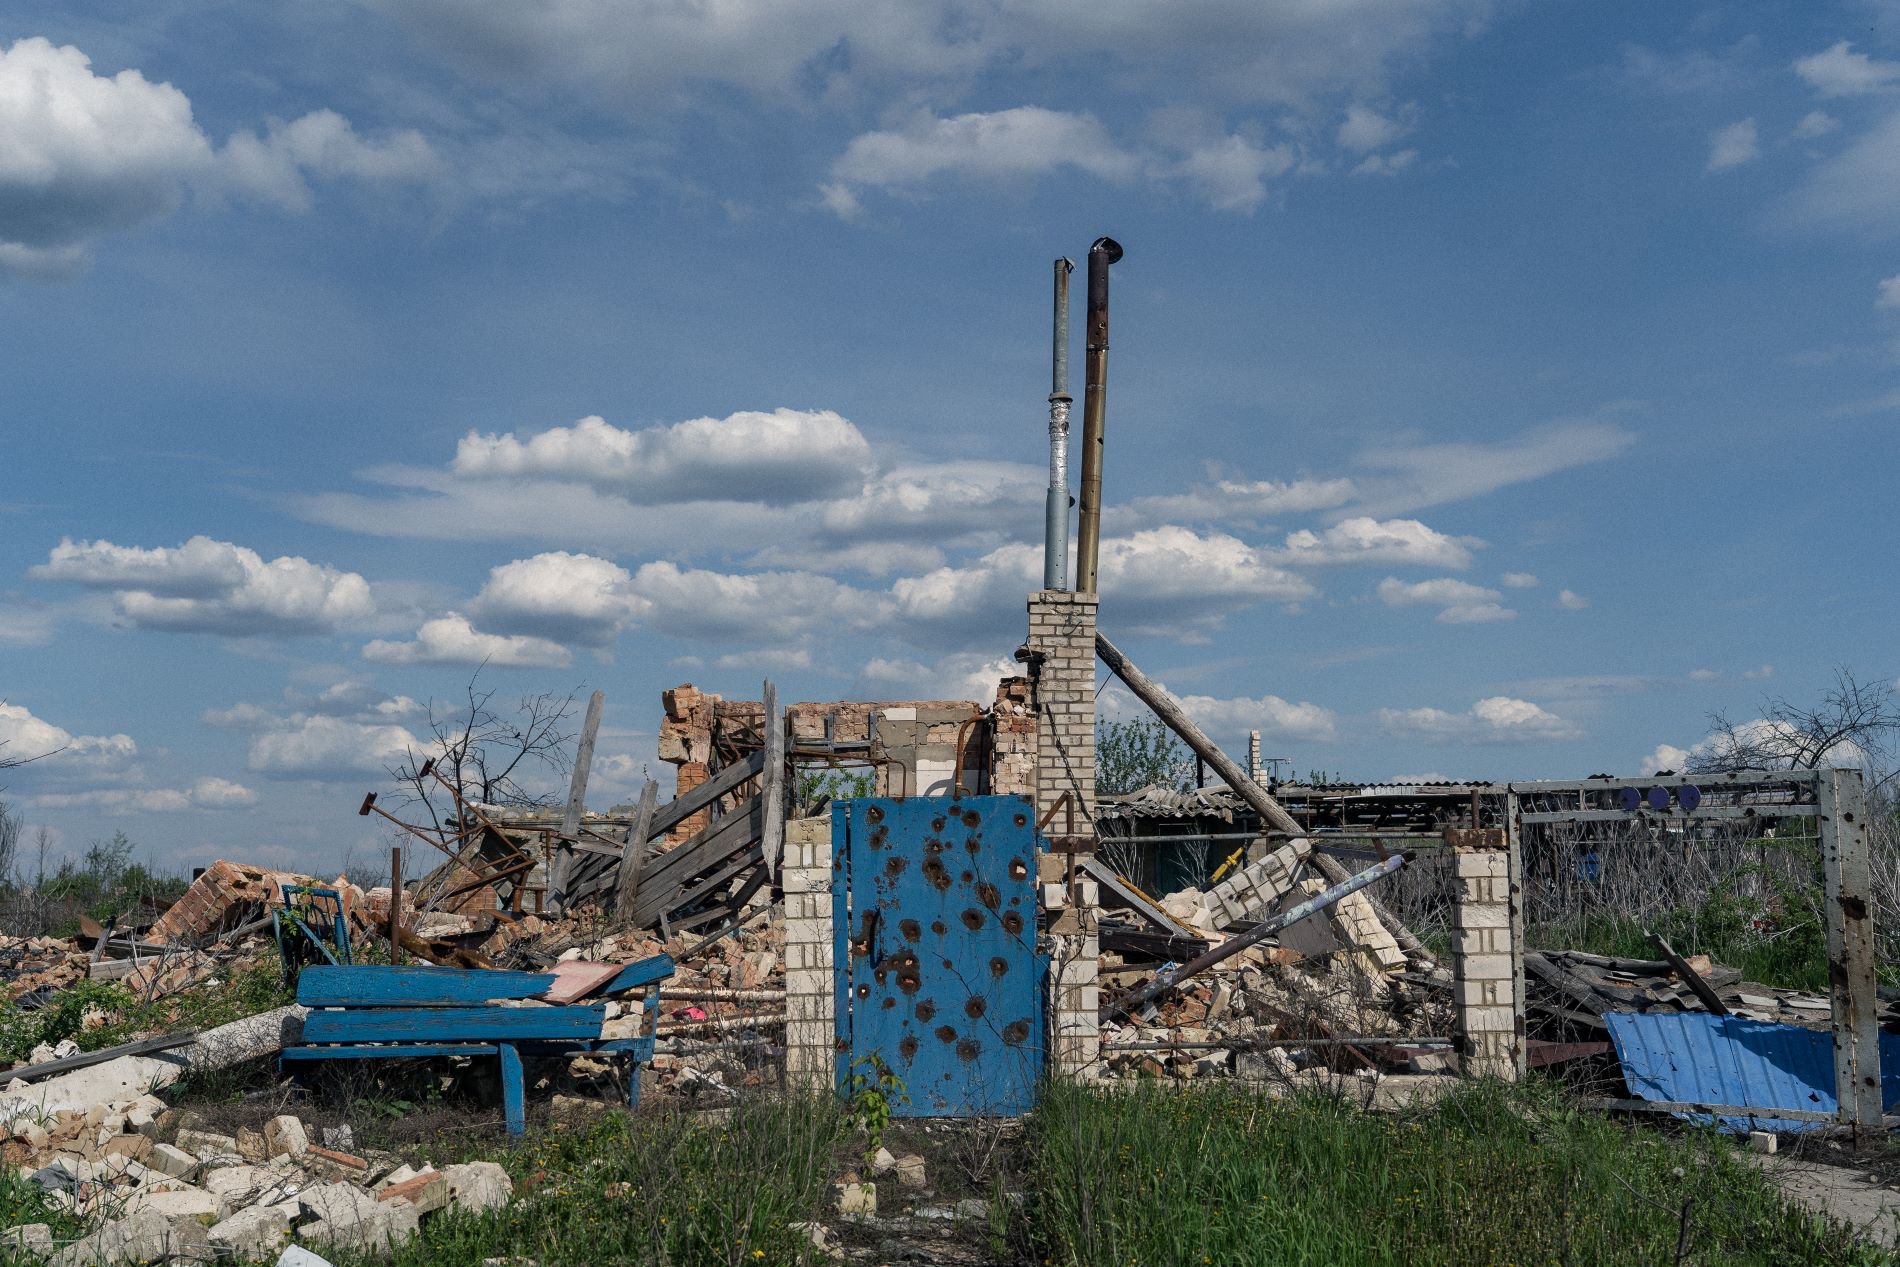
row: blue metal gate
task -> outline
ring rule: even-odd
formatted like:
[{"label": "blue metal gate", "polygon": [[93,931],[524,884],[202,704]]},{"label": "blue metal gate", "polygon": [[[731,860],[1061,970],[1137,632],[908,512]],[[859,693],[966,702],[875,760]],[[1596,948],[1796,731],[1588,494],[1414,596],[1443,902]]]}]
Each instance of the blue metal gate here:
[{"label": "blue metal gate", "polygon": [[1033,1107],[1043,1065],[1044,962],[1036,953],[1035,833],[1031,800],[1020,795],[857,799],[833,803],[833,845],[841,871],[833,887],[837,976],[838,1086],[848,1090],[852,1075],[888,1070],[903,1086],[891,1109],[899,1116],[1015,1116]]}]

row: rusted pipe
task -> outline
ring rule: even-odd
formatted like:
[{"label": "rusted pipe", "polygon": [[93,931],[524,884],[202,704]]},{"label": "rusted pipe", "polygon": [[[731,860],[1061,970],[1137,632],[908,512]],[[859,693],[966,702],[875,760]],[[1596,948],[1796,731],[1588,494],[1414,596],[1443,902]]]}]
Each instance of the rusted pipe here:
[{"label": "rusted pipe", "polygon": [[1108,339],[1108,268],[1123,256],[1123,248],[1111,238],[1101,237],[1092,245],[1088,255],[1087,296],[1087,336],[1080,500],[1077,530],[1077,561],[1073,588],[1078,592],[1097,593]]}]

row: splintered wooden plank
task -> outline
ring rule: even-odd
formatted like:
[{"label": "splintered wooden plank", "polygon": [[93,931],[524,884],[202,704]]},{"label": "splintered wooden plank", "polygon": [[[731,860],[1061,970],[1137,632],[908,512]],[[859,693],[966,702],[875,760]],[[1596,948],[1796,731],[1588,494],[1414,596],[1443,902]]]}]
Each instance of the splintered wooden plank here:
[{"label": "splintered wooden plank", "polygon": [[654,886],[646,890],[635,910],[635,923],[639,926],[648,926],[663,916],[667,916],[707,897],[722,883],[731,879],[744,869],[762,860],[762,853],[755,838],[740,843],[739,849],[731,853],[722,852],[725,862],[712,871],[682,878],[682,883],[672,887]]},{"label": "splintered wooden plank", "polygon": [[746,759],[716,773],[709,780],[676,799],[657,812],[648,829],[648,839],[664,834],[692,815],[762,772],[764,768],[764,753],[753,753]]},{"label": "splintered wooden plank", "polygon": [[357,965],[306,967],[298,978],[298,1002],[307,1008],[454,1007],[491,1001],[528,999],[545,991],[557,980],[552,974],[497,970],[475,970],[438,967]]},{"label": "splintered wooden plank", "polygon": [[701,830],[695,837],[671,851],[647,861],[641,879],[642,894],[637,904],[643,912],[648,906],[648,892],[656,894],[681,887],[694,878],[716,867],[736,852],[757,841],[760,827],[757,802],[749,802]]},{"label": "splintered wooden plank", "polygon": [[584,1006],[432,1008],[353,1008],[342,1010],[314,1010],[305,1018],[303,1036],[306,1043],[431,1043],[587,1039],[598,1038],[605,1018],[604,1005]]}]

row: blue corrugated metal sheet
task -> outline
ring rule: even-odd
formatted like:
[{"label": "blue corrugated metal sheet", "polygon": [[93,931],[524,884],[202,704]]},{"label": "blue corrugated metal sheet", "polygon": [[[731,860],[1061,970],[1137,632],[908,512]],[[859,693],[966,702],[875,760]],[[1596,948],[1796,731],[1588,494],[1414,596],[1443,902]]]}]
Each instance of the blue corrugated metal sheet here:
[{"label": "blue corrugated metal sheet", "polygon": [[[1694,1012],[1669,1014],[1605,1013],[1605,1017],[1628,1086],[1644,1100],[1760,1108],[1764,1117],[1724,1116],[1717,1120],[1724,1129],[1739,1132],[1764,1129],[1786,1132],[1809,1131],[1826,1123],[1772,1118],[1775,1109],[1830,1113],[1836,1110],[1831,1034],[1823,1030]],[[1890,1109],[1900,1097],[1900,1036],[1880,1034],[1883,1104]],[[1676,1114],[1707,1121],[1707,1115]]]}]

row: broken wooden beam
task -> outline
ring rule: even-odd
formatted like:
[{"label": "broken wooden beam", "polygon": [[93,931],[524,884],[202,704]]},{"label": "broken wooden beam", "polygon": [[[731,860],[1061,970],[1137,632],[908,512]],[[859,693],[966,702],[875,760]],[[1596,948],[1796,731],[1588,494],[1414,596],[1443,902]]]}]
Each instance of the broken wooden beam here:
[{"label": "broken wooden beam", "polygon": [[1728,1014],[1728,1010],[1706,980],[1661,936],[1645,929],[1645,936],[1652,946],[1664,957],[1676,974],[1688,987],[1711,1013],[1719,1016]]},{"label": "broken wooden beam", "polygon": [[1152,681],[1099,631],[1096,636],[1097,654],[1116,676],[1226,782],[1259,816],[1264,828],[1291,833],[1304,832],[1300,824],[1206,735],[1165,688]]}]

